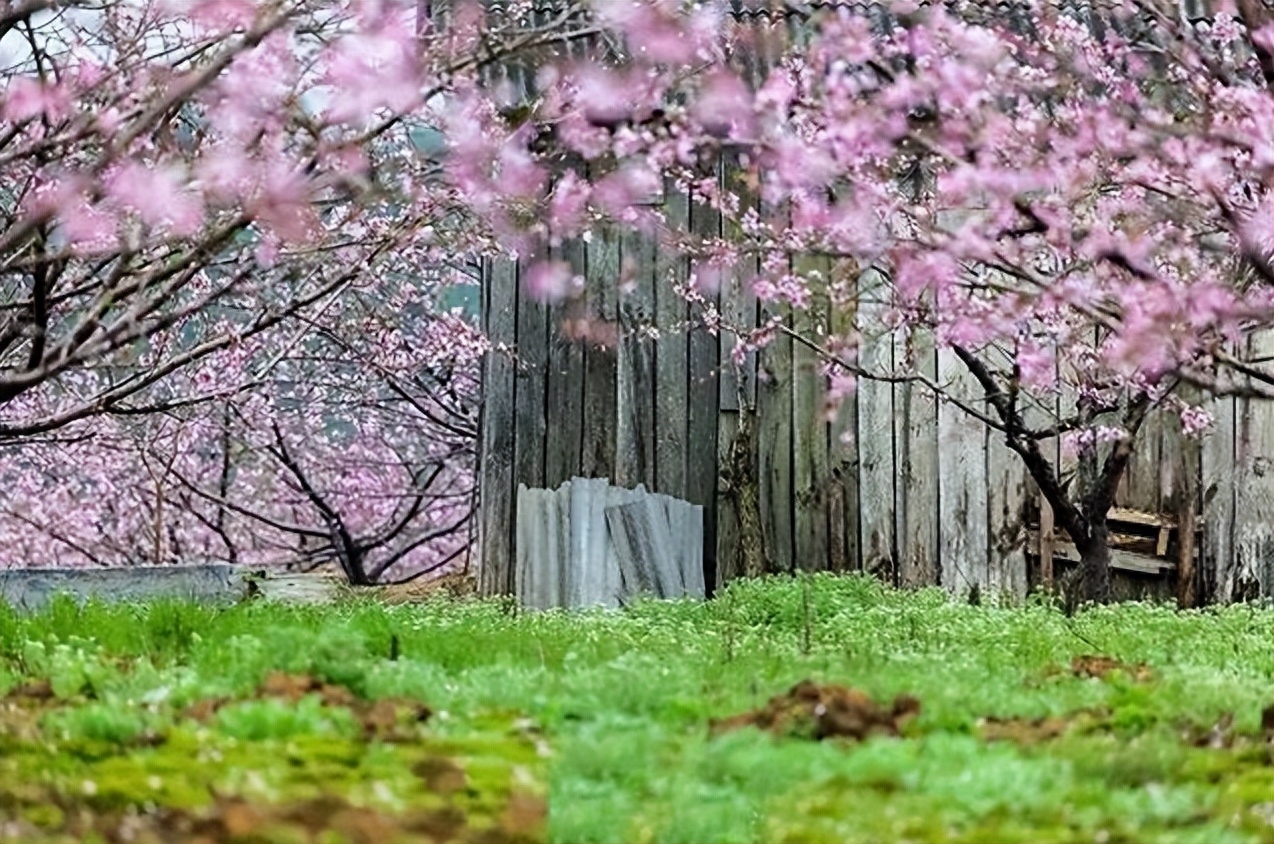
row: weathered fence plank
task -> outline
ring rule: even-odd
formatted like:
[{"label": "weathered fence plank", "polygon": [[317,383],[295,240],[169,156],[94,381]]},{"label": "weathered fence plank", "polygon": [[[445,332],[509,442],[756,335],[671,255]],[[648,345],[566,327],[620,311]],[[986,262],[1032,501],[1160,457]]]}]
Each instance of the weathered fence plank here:
[{"label": "weathered fence plank", "polygon": [[655,425],[653,396],[655,384],[655,364],[651,333],[655,317],[655,245],[649,238],[639,234],[626,234],[622,241],[623,260],[620,280],[628,289],[622,290],[619,305],[619,326],[621,334],[617,368],[617,460],[615,477],[619,486],[632,486],[654,478],[655,452]]},{"label": "weathered fence plank", "polygon": [[[827,429],[829,469],[832,476],[827,504],[829,525],[829,569],[838,572],[859,569],[861,565],[859,534],[859,510],[858,404],[856,395],[850,394],[840,402]],[[832,264],[830,270],[831,312],[828,325],[834,336],[847,337],[852,336],[858,309],[858,261],[846,259]],[[855,362],[848,351],[841,351],[842,361],[851,364]],[[835,370],[836,377],[849,377],[847,372]]]},{"label": "weathered fence plank", "polygon": [[546,393],[547,381],[549,329],[549,306],[533,297],[518,296],[515,309],[516,336],[515,391],[517,399],[514,411],[516,429],[523,433],[514,440],[514,478],[532,488],[545,486],[545,452],[547,444]]},{"label": "weathered fence plank", "polygon": [[619,235],[608,228],[595,233],[586,247],[587,284],[585,302],[587,310],[586,317],[597,336],[585,347],[584,420],[599,419],[611,420],[605,425],[583,425],[581,472],[584,477],[614,477],[616,465],[616,440],[615,423],[617,408],[617,350],[610,333],[617,330],[617,299],[616,282],[620,274],[621,251]]},{"label": "weathered fence plank", "polygon": [[988,585],[992,592],[1019,600],[1025,597],[1029,590],[1026,563],[1026,510],[1029,480],[1019,457],[1010,450],[999,433],[991,430],[987,436],[988,516]]},{"label": "weathered fence plank", "polygon": [[[706,562],[705,577],[715,576],[716,542],[716,518],[718,475],[715,460],[717,449],[720,361],[718,337],[700,324],[690,329],[688,352],[688,409],[686,422],[688,453],[686,499],[705,508],[705,542],[710,559]],[[703,238],[720,237],[721,215],[698,197],[691,198],[689,226],[695,234]],[[714,308],[719,301],[715,293],[705,294]]]},{"label": "weathered fence plank", "polygon": [[[897,583],[898,571],[896,558],[895,511],[894,391],[892,384],[860,377],[857,390],[860,511],[860,535],[862,568]],[[860,296],[857,317],[860,336],[859,365],[863,371],[880,375],[890,375],[894,368],[894,346],[892,336],[884,329],[883,316],[887,306],[882,297],[883,278],[874,271],[867,271],[860,278]]]},{"label": "weathered fence plank", "polygon": [[[544,487],[555,488],[580,471],[584,424],[584,346],[561,331],[561,322],[566,316],[557,311],[549,320],[550,336],[548,347],[546,414],[551,417],[552,435],[546,437]],[[569,264],[574,274],[583,277],[587,271],[585,245],[576,239],[564,243],[560,251],[561,259]]]},{"label": "weathered fence plank", "polygon": [[[685,258],[676,257],[670,260],[662,257],[659,263],[660,275],[655,288],[655,305],[659,337],[656,347],[655,423],[656,453],[654,487],[659,492],[683,498],[687,496],[688,451],[686,442],[688,410],[688,307],[685,299],[675,288],[687,282],[688,268]],[[684,231],[689,226],[689,202],[686,194],[669,183],[665,185],[665,219],[667,227]]]},{"label": "weathered fence plank", "polygon": [[[792,367],[793,343],[790,337],[780,334],[763,349],[758,360],[757,454],[758,464],[757,478],[766,563],[771,571],[792,571],[794,548],[792,455],[791,448],[792,424]],[[768,307],[762,310],[762,320],[769,320],[774,312]]]},{"label": "weathered fence plank", "polygon": [[[1238,398],[1235,405],[1235,493],[1234,528],[1236,589],[1245,596],[1269,595],[1274,587],[1274,403],[1256,399]],[[1248,358],[1267,358],[1274,354],[1274,332],[1266,331],[1253,336],[1248,342]]]},{"label": "weathered fence plank", "polygon": [[483,305],[484,328],[494,349],[484,359],[483,378],[486,397],[482,409],[482,439],[480,453],[480,513],[481,573],[479,588],[483,595],[507,594],[512,591],[514,506],[515,502],[514,474],[516,382],[512,353],[516,342],[516,304],[518,296],[517,265],[510,261],[493,261],[484,266]]},{"label": "weathered fence plank", "polygon": [[[912,380],[895,386],[894,408],[896,413],[895,464],[899,473],[896,510],[900,583],[909,586],[931,585],[940,581],[938,550],[938,495],[939,459],[936,403],[932,391]],[[932,333],[922,329],[897,342],[894,353],[896,362],[901,358],[915,362],[906,368],[936,380],[937,359]]]},{"label": "weathered fence plank", "polygon": [[[821,361],[817,353],[802,343],[794,342],[792,357],[792,424],[794,539],[794,568],[807,571],[825,570],[829,564],[828,533],[828,514],[825,502],[830,475],[826,422],[823,407],[825,387],[820,372]],[[810,308],[793,312],[793,330],[801,336],[817,342],[826,334],[830,307],[825,292],[820,291],[812,300]],[[801,257],[794,260],[794,270],[800,275],[813,278],[815,289],[825,287],[830,268],[829,259],[818,257]]]},{"label": "weathered fence plank", "polygon": [[1203,543],[1204,593],[1226,603],[1234,598],[1235,572],[1234,536],[1237,473],[1236,468],[1236,428],[1235,399],[1228,397],[1211,399],[1204,406],[1213,416],[1212,431],[1201,442],[1201,474],[1200,481],[1204,530]]},{"label": "weathered fence plank", "polygon": [[[982,594],[991,588],[989,520],[989,485],[985,425],[948,401],[938,405],[939,490],[941,584],[960,596],[975,588]],[[952,395],[974,406],[979,392],[976,381],[953,351],[941,350],[938,357],[938,383]]]}]

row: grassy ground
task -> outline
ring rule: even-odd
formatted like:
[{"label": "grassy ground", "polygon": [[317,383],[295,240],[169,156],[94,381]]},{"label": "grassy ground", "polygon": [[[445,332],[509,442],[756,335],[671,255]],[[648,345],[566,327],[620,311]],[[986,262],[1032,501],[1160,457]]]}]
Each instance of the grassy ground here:
[{"label": "grassy ground", "polygon": [[[113,608],[62,603],[33,618],[0,609],[0,841],[421,841],[687,842],[1274,842],[1274,763],[1261,712],[1274,701],[1274,612],[1243,607],[1188,613],[1141,605],[1093,610],[1070,620],[1045,605],[1006,609],[957,605],[938,592],[898,593],[861,578],[818,578],[739,584],[711,603],[647,603],[620,613],[514,615],[498,604],[437,602],[393,607],[358,601],[320,609],[250,603],[224,610],[172,604]],[[771,734],[751,727],[709,734],[710,721],[754,709],[804,679],[856,687],[884,704],[903,693],[921,701],[919,717],[882,722],[903,735],[814,741],[797,711]]]}]

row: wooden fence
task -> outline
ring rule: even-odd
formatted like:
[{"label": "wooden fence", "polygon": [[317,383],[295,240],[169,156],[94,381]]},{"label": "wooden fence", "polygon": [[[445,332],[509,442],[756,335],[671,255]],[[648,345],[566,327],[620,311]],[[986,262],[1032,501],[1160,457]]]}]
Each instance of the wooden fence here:
[{"label": "wooden fence", "polygon": [[[691,306],[675,291],[690,269],[641,235],[603,232],[586,242],[566,242],[557,255],[588,280],[581,298],[553,308],[521,296],[520,266],[505,261],[487,266],[482,293],[483,322],[496,348],[484,365],[486,402],[481,433],[481,554],[484,592],[510,594],[514,585],[516,488],[555,488],[572,477],[605,478],[630,489],[638,484],[703,506],[708,585],[754,570],[867,570],[904,585],[939,584],[957,591],[1003,592],[1019,598],[1067,556],[1017,457],[987,428],[913,383],[863,382],[829,422],[815,353],[784,334],[759,353],[734,360],[735,334],[705,328],[702,306]],[[1274,405],[1233,399],[1213,402],[1217,429],[1201,442],[1187,440],[1172,419],[1151,419],[1120,491],[1118,505],[1132,510],[1129,541],[1146,532],[1154,564],[1129,563],[1125,594],[1173,591],[1174,560],[1187,559],[1199,599],[1274,594]],[[961,364],[920,335],[904,339],[883,332],[878,278],[857,278],[859,306],[833,310],[825,299],[784,319],[799,334],[821,324],[837,331],[858,323],[862,364],[881,371],[910,362],[976,404],[979,396]],[[726,324],[745,328],[763,324],[773,313],[749,294],[751,267],[739,266],[709,299]],[[801,37],[804,15],[755,17],[765,32],[749,54],[735,57],[745,78],[761,80],[784,39]],[[731,234],[719,214],[685,194],[668,189],[660,199],[670,224],[706,236]],[[830,274],[835,270],[826,259],[796,257],[797,272]],[[529,92],[529,67],[502,67],[501,79]],[[853,6],[881,26],[889,22],[885,3]],[[1274,348],[1274,338],[1254,339],[1259,348]],[[582,319],[593,341],[579,341]],[[1050,442],[1054,460],[1061,459],[1059,443]],[[1170,575],[1153,584],[1150,571]]]},{"label": "wooden fence", "polygon": [[[488,265],[483,291],[482,318],[496,349],[486,360],[480,475],[482,588],[487,594],[513,592],[517,487],[554,488],[575,476],[607,479],[624,488],[639,485],[704,506],[705,574],[709,586],[749,571],[866,570],[902,585],[940,584],[957,592],[1003,593],[1020,598],[1066,556],[1017,457],[980,423],[916,385],[864,380],[829,422],[815,353],[783,334],[760,352],[734,361],[735,334],[704,328],[702,305],[690,306],[675,288],[686,280],[689,268],[641,235],[602,233],[585,242],[566,243],[559,255],[588,281],[581,298],[550,307],[521,295],[519,266],[509,261]],[[1274,593],[1274,405],[1229,399],[1211,403],[1217,429],[1200,442],[1185,438],[1175,420],[1158,416],[1147,423],[1117,504],[1163,521],[1156,563],[1166,582],[1138,581],[1156,565],[1131,564],[1127,595],[1170,592],[1181,541],[1193,521],[1200,529],[1195,574],[1199,599],[1229,599]],[[860,352],[862,364],[886,371],[908,359],[956,392],[978,401],[961,363],[918,336],[904,340],[883,332],[872,278],[863,277],[857,311],[833,313],[825,300],[784,319],[796,330],[856,319],[864,337]],[[749,268],[738,268],[709,299],[728,325],[751,327],[771,316],[748,291]],[[662,198],[670,222],[702,234],[722,233],[720,215],[689,197],[670,192]],[[830,272],[825,260],[796,259],[801,272]],[[1261,348],[1274,347],[1270,336],[1251,341]]]}]

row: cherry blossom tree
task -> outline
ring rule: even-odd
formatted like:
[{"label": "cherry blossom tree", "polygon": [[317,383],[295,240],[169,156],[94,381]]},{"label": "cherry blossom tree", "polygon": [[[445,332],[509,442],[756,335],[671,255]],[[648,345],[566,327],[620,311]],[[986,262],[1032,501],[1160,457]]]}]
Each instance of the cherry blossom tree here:
[{"label": "cherry blossom tree", "polygon": [[0,161],[0,475],[6,480],[0,520],[6,563],[171,561],[199,556],[258,562],[286,555],[333,554],[351,581],[361,583],[448,563],[466,547],[473,494],[472,445],[480,336],[438,301],[456,262],[490,248],[490,230],[472,224],[467,199],[442,177],[447,97],[475,88],[484,69],[551,40],[575,38],[567,18],[544,22],[450,16],[445,30],[435,26],[426,3],[301,0],[151,0],[105,4],[32,0],[0,8]]}]

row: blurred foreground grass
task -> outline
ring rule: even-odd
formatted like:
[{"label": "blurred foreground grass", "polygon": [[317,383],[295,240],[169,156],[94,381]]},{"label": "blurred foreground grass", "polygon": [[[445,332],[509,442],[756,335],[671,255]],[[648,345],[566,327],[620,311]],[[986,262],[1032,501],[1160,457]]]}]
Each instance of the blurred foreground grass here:
[{"label": "blurred foreground grass", "polygon": [[[252,603],[221,609],[174,603],[127,606],[57,604],[32,617],[0,607],[0,841],[352,842],[439,841],[695,844],[715,842],[1274,842],[1274,765],[1261,711],[1274,702],[1274,612],[1244,606],[1185,613],[1144,604],[1095,609],[1069,619],[1044,603],[1014,608],[964,606],[938,591],[896,592],[866,578],[818,576],[736,584],[712,602],[646,602],[619,612],[515,613],[502,603],[437,601],[393,607],[361,599],[319,608]],[[755,708],[806,678],[855,687],[882,701],[904,693],[920,699],[921,713],[897,738],[820,742],[744,729],[710,737],[708,721]],[[1094,655],[1109,657],[1113,671],[1083,670]]]}]

